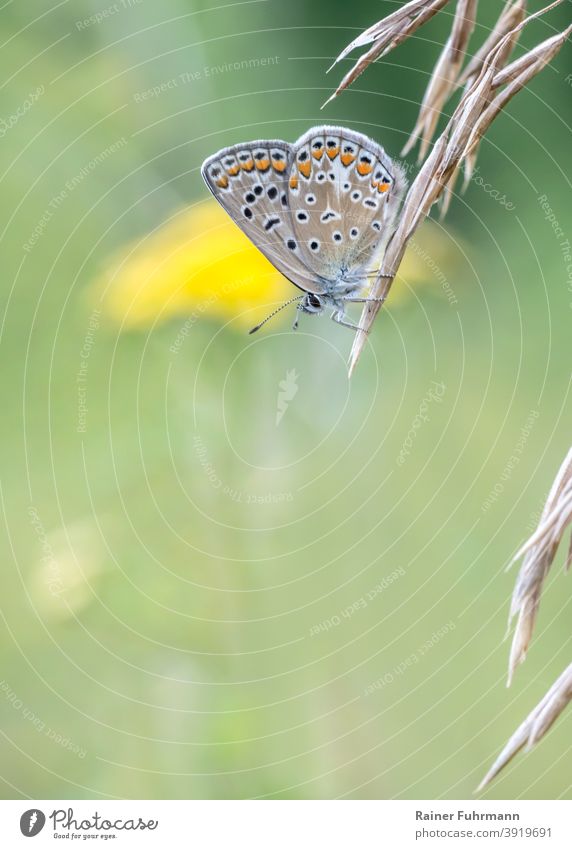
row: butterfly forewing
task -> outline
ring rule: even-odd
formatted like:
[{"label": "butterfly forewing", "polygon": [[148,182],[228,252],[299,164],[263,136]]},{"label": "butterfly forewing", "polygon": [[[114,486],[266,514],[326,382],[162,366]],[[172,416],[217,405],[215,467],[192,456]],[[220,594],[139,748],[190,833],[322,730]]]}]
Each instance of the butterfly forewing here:
[{"label": "butterfly forewing", "polygon": [[225,148],[207,159],[202,166],[202,175],[213,195],[255,245],[283,275],[305,291],[321,292],[323,288],[303,260],[301,248],[293,231],[288,201],[288,179],[292,161],[292,146],[281,140],[252,142]]}]

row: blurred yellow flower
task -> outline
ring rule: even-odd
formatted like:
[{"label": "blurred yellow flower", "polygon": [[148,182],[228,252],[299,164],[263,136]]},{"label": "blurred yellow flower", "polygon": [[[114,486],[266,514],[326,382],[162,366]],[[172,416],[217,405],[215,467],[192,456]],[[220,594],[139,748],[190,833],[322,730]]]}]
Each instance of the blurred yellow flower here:
[{"label": "blurred yellow flower", "polygon": [[[129,328],[141,327],[179,315],[194,312],[219,321],[232,321],[233,326],[250,328],[265,316],[274,306],[295,294],[293,287],[254,246],[214,199],[190,208],[183,209],[155,231],[123,249],[113,257],[96,283],[96,293],[102,297],[104,311],[116,321]],[[409,250],[392,291],[390,304],[399,303],[410,291],[405,283],[414,285],[425,281],[437,287],[452,253],[452,242],[438,225],[429,222],[417,233],[415,245]],[[277,315],[276,320],[293,319],[290,313]]]},{"label": "blurred yellow flower", "polygon": [[144,326],[170,317],[195,311],[219,320],[226,321],[235,317],[241,328],[253,326],[275,302],[288,299],[292,292],[292,286],[254,246],[217,203],[213,200],[180,211],[157,230],[122,251],[112,259],[98,285],[105,284],[104,308],[113,318],[129,327]]}]

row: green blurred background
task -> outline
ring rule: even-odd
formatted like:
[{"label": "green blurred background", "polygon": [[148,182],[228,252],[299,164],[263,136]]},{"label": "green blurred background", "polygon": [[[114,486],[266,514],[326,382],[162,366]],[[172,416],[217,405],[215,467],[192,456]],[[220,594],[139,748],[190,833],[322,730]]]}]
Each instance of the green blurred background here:
[{"label": "green blurred background", "polygon": [[[428,263],[425,283],[401,279],[350,385],[345,370],[352,334],[330,322],[307,317],[297,335],[277,323],[251,339],[233,317],[192,319],[182,345],[171,350],[194,308],[163,318],[127,330],[101,310],[93,283],[114,252],[153,231],[183,207],[209,203],[199,172],[202,159],[223,145],[258,137],[293,139],[320,121],[345,124],[379,139],[392,156],[400,154],[452,18],[447,10],[321,112],[320,107],[349,63],[324,76],[335,55],[359,32],[395,8],[394,2],[250,2],[215,4],[190,0],[5,4],[0,13],[2,45],[2,439],[3,565],[0,655],[0,782],[3,797],[330,798],[468,798],[498,750],[571,659],[570,582],[556,567],[548,582],[529,659],[509,691],[505,689],[508,643],[502,644],[514,576],[503,571],[516,546],[531,531],[555,472],[570,445],[572,289],[562,247],[570,232],[570,47],[510,105],[481,146],[479,173],[512,209],[474,182],[435,231],[447,249],[439,265],[454,298]],[[536,751],[519,759],[488,792],[489,797],[571,798],[571,716],[566,714]],[[525,31],[519,53],[568,23],[564,7]],[[78,433],[78,372],[88,336],[84,430]],[[485,3],[473,45],[486,36],[497,4]],[[554,233],[538,198],[545,195],[566,236]],[[144,101],[135,95],[173,79],[179,81]],[[96,158],[102,160],[68,190],[65,184]],[[294,395],[276,425],[280,392]]]}]

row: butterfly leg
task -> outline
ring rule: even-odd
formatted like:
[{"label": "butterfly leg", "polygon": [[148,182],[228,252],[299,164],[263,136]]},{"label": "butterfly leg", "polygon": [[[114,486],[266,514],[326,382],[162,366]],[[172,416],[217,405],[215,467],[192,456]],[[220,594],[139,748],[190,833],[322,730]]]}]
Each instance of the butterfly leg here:
[{"label": "butterfly leg", "polygon": [[297,330],[298,328],[300,312],[304,310],[303,309],[302,304],[298,304],[296,308],[296,312],[295,319],[292,326],[292,330]]},{"label": "butterfly leg", "polygon": [[331,316],[332,320],[341,325],[347,327],[356,331],[361,331],[367,334],[367,331],[362,328],[358,325],[351,322],[345,320],[344,313],[339,311],[334,311]]},{"label": "butterfly leg", "polygon": [[352,303],[367,303],[371,302],[382,303],[385,301],[385,298],[377,298],[373,297],[361,298],[344,298],[344,301]]}]

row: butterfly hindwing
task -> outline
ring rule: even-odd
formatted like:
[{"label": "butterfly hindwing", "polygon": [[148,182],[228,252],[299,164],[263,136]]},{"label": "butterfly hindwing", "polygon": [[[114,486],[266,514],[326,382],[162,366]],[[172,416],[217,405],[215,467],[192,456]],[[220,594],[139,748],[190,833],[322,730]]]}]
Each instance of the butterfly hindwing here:
[{"label": "butterfly hindwing", "polygon": [[293,156],[291,144],[278,140],[256,141],[225,148],[207,159],[201,168],[203,177],[213,195],[247,236],[281,273],[301,289],[314,292],[322,292],[322,287],[304,262],[301,248],[294,234],[288,202],[287,184]]},{"label": "butterfly hindwing", "polygon": [[329,279],[336,280],[342,271],[348,277],[358,277],[383,247],[390,233],[406,183],[402,169],[393,163],[381,146],[362,134],[344,128],[327,126],[314,128],[304,135],[293,145],[288,183],[289,204],[294,237],[299,244],[302,258],[307,265]]}]

